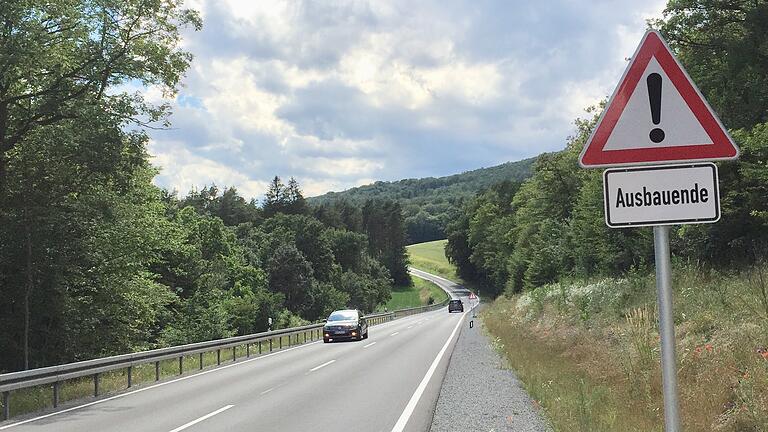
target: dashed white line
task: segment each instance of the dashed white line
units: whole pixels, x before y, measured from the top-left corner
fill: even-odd
[[[364,346],[363,348],[367,348],[376,344],[376,342],[371,342],[373,343],[370,343]]]
[[[315,367],[311,369],[310,368],[310,372],[314,372],[315,371],[331,364],[335,362],[336,360],[334,359]]]
[[[398,334],[399,334],[399,332],[395,332],[393,333],[389,336],[394,336]]]
[[[270,388],[266,390],[261,392],[260,395],[264,395],[274,390],[275,388],[276,387],[271,387],[273,388]]]
[[[152,389],[195,378],[227,369],[267,358],[320,343],[320,341],[315,341],[263,355],[223,366],[218,367],[191,375],[185,376],[135,390],[76,406],[51,413],[9,424],[0,427],[0,431],[61,414],[103,403]]]
[[[414,326],[408,326],[407,329],[410,329]]]
[[[235,405],[227,405],[217,410],[199,418],[170,431],[171,432],[178,432],[183,430],[205,420],[227,410],[233,407]]]

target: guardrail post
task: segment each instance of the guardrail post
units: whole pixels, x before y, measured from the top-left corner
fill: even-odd
[[[279,349],[282,349],[282,336],[280,336],[279,339]]]
[[[217,349],[217,365],[220,365],[221,363],[221,350],[219,349]]]
[[[179,359],[179,375],[182,375],[183,373],[183,356],[180,356]]]
[[[159,381],[160,379],[160,363],[161,362],[157,361],[155,363],[155,371],[156,381]]]
[[[3,392],[3,420],[8,420],[10,417],[10,393],[10,391]]]
[[[304,330],[303,335],[304,343],[308,342],[307,341],[307,332],[305,331]]]
[[[94,397],[98,397],[99,391],[99,373],[95,373],[94,375],[93,373],[94,385]]]
[[[250,356],[250,344],[246,344],[246,357],[249,358]]]
[[[59,383],[58,381],[53,383],[53,406],[54,408],[58,407],[59,397]]]
[[[132,385],[132,366],[128,366],[127,371],[127,386],[129,389]]]
[[[273,340],[271,337],[269,340],[269,352],[272,352],[273,348]]]
[[[260,339],[258,342],[258,352],[260,356],[262,353],[262,342]]]
[[[237,361],[236,360],[236,346],[233,346],[232,348],[233,362]]]
[[[202,370],[204,366],[202,365],[204,365],[203,361],[203,357],[204,353],[200,352],[202,353],[199,353],[199,369]]]

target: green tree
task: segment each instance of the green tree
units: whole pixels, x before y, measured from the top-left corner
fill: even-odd
[[[691,76],[728,128],[750,128],[755,124],[768,122],[768,2],[760,0],[670,0],[664,11],[664,19],[652,22],[662,32]]]
[[[283,294],[285,301],[285,306],[291,311],[300,315],[312,307],[315,284],[312,267],[310,263],[293,244],[282,244],[275,249],[267,262],[266,268],[269,276],[269,287],[271,291]]]
[[[153,106],[145,102],[140,94],[115,93],[107,90],[128,81],[160,86],[166,93],[173,93],[192,56],[180,48],[179,27],[191,25],[198,30],[202,25],[197,12],[181,8],[181,0],[103,0],[57,1],[29,0],[25,1],[4,2],[0,12],[0,20],[3,24],[0,34],[0,102],[0,196],[4,195],[10,152],[35,130],[67,120],[85,120],[93,112],[83,107],[101,110],[119,119],[131,119],[142,122],[160,120],[168,113],[167,106]]]

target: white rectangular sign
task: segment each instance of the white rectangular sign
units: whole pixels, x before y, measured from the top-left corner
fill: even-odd
[[[720,207],[717,168],[712,162],[692,164],[609,169],[604,172],[605,219],[608,226],[614,228],[659,225],[710,223],[718,221],[720,217]]]

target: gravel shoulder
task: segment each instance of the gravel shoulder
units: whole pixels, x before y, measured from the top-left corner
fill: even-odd
[[[534,405],[531,399],[522,387],[514,372],[504,367],[504,361],[493,348],[480,319],[467,316],[451,357],[438,399],[430,431],[435,432],[462,431],[475,431],[498,432],[502,431],[529,432],[548,432],[552,430]],[[469,328],[469,321],[475,322],[473,328]]]

